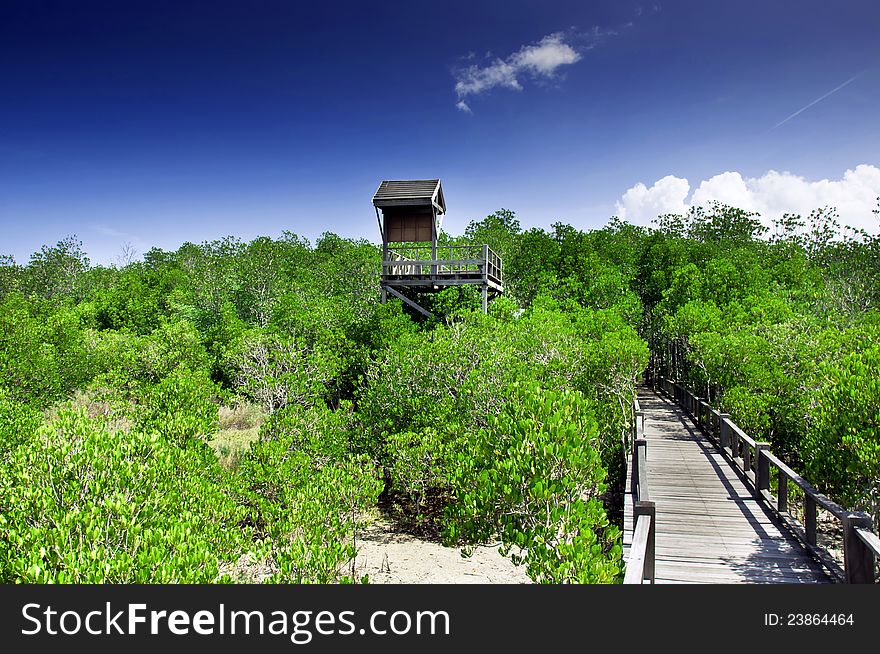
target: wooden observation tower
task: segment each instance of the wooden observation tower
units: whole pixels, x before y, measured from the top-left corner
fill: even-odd
[[[418,304],[418,294],[437,292],[451,286],[471,285],[480,286],[483,312],[487,311],[490,294],[499,295],[503,293],[503,268],[501,258],[486,245],[438,245],[441,217],[447,211],[440,179],[426,180],[382,181],[371,202],[375,208],[383,243],[383,256],[380,286],[382,303],[386,302],[389,293],[425,316],[432,317],[430,312]]]

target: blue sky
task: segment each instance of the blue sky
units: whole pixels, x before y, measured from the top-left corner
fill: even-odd
[[[558,219],[582,228],[599,227],[614,213],[644,223],[654,213],[717,197],[771,213],[832,202],[841,206],[845,222],[867,226],[874,193],[880,195],[880,3],[867,1],[725,2],[698,1],[498,2],[303,3],[253,0],[246,2],[120,2],[3,0],[0,9],[0,248],[23,262],[41,245],[75,233],[96,262],[112,262],[126,241],[140,252],[233,235],[247,239],[288,230],[313,238],[326,230],[353,237],[379,238],[369,197],[382,179],[442,177],[449,210],[443,226],[453,232],[501,207],[513,209],[525,226],[547,226]]]

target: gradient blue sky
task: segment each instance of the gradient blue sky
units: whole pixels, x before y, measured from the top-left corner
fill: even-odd
[[[755,180],[771,170],[788,171],[809,181],[837,180],[860,164],[880,165],[880,3],[873,1],[722,2],[700,1],[445,2],[309,3],[252,0],[245,2],[122,2],[3,0],[0,4],[0,248],[24,263],[31,252],[68,234],[78,234],[94,261],[111,262],[125,241],[142,253],[151,246],[170,248],[232,234],[246,239],[290,230],[313,239],[323,231],[378,240],[370,197],[381,179],[441,177],[449,208],[444,227],[453,232],[501,207],[515,210],[524,226],[546,226],[559,219],[584,228],[604,225],[630,187],[670,176],[690,180],[690,188],[727,170]],[[551,35],[576,54],[577,60],[548,71],[513,70],[520,90],[501,85],[465,97],[470,113],[457,108],[456,82],[498,64],[515,65],[517,54]],[[854,80],[779,126],[783,120],[857,75]]]

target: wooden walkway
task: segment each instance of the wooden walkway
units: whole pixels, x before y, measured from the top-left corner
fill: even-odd
[[[647,474],[651,500],[656,503],[656,583],[826,583],[831,581],[822,567],[811,558],[796,539],[757,501],[735,471],[677,405],[648,389],[640,389],[638,398],[645,416],[645,437],[647,441]],[[633,534],[632,497],[628,489],[625,505],[624,532],[624,559],[628,560]]]

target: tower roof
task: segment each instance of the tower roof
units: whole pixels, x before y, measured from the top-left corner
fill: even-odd
[[[438,214],[444,214],[446,210],[441,184],[439,178],[429,180],[385,180],[380,185],[372,199],[373,205],[380,208],[409,206],[432,205],[436,208]]]

